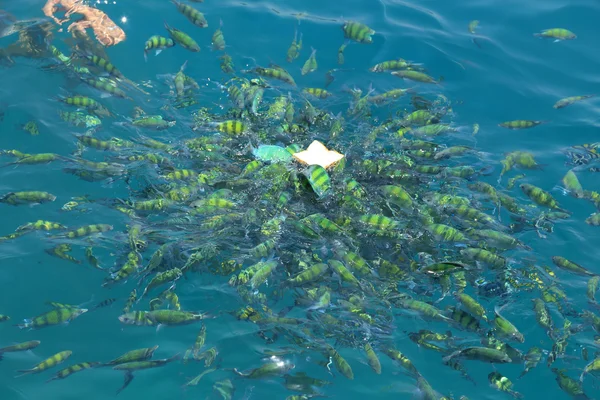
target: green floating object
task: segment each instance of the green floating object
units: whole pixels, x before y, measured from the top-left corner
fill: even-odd
[[[272,163],[277,162],[290,163],[292,160],[292,154],[285,148],[279,146],[273,145],[260,145],[259,147],[253,150],[253,154],[258,160]]]
[[[331,188],[331,183],[330,178],[326,170],[322,167],[318,165],[311,165],[303,172],[307,179],[316,195],[320,198],[324,196]]]

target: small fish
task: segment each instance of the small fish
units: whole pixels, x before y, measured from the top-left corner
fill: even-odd
[[[353,21],[347,21],[342,27],[344,33],[344,37],[351,40],[361,43],[369,44],[372,43],[372,36],[377,32],[370,28],[366,25],[359,22]]]
[[[300,50],[302,49],[302,32],[298,40],[298,32],[296,29],[294,36],[294,38],[289,48],[288,49],[286,57],[287,62],[292,62],[299,57]]]
[[[231,55],[225,54],[219,57],[221,70],[225,73],[233,73],[234,71],[234,66]]]
[[[553,256],[552,259],[553,263],[558,267],[566,271],[571,272],[578,275],[585,276],[596,276],[598,275],[571,261],[563,257],[559,256]]]
[[[84,370],[97,367],[103,364],[99,362],[83,362],[68,367],[63,369],[59,371],[52,377],[45,382],[48,382],[60,379],[64,379],[73,374]]]
[[[530,120],[514,120],[512,121],[508,121],[500,123],[499,126],[508,129],[516,130],[517,129],[526,129],[535,127],[539,125],[547,122],[548,121]]]
[[[311,95],[320,99],[325,99],[331,96],[333,94],[324,89],[318,88],[306,88],[302,90],[304,91],[302,92],[307,93]]]
[[[165,130],[172,127],[176,125],[176,121],[170,121],[164,120],[162,116],[158,115],[148,115],[137,118],[130,123],[135,127],[139,127],[158,131]]]
[[[178,268],[174,268],[169,270],[158,273],[148,284],[143,292],[140,296],[139,301],[152,289],[159,286],[167,283],[171,283],[180,279],[183,275],[182,271]]]
[[[23,130],[33,136],[35,136],[39,135],[39,128],[36,122],[34,121],[30,121],[20,127],[23,129]]]
[[[547,207],[557,211],[565,212],[569,213],[566,210],[562,209],[556,199],[548,192],[536,186],[529,184],[524,183],[519,186],[523,193],[529,197],[532,201],[541,206]]]
[[[600,276],[597,275],[592,277],[588,280],[586,293],[588,301],[592,303],[596,303],[596,300],[595,295],[598,290],[600,286]]]
[[[524,174],[521,174],[509,179],[507,183],[507,189],[511,189],[514,187],[518,180],[524,179],[527,176]]]
[[[497,372],[491,372],[488,376],[489,382],[497,389],[505,392],[509,394],[513,397],[518,399],[523,398],[523,395],[511,389],[513,385],[509,379]]]
[[[204,16],[204,14],[192,7],[176,0],[171,0],[172,3],[175,4],[179,12],[184,15],[187,19],[195,25],[202,28],[208,28],[208,23]]]
[[[146,369],[161,367],[180,358],[179,353],[167,359],[150,360],[138,361],[134,361],[118,364],[113,367],[114,370],[118,370],[131,372]]]
[[[17,370],[22,374],[17,376],[18,377],[23,376],[29,374],[35,374],[40,373],[48,369],[63,363],[72,355],[72,351],[63,351],[58,353],[39,363],[32,368],[27,370]]]
[[[150,359],[159,346],[158,345],[148,348],[143,348],[130,351],[113,360],[109,362],[103,365],[110,366],[115,366],[121,364],[139,361],[145,361]]]
[[[503,336],[517,341],[523,344],[525,340],[523,335],[519,331],[512,323],[505,318],[500,315],[500,309],[496,307],[495,312],[495,317],[493,323],[495,329],[499,336]]]
[[[192,52],[200,52],[200,47],[194,39],[193,39],[187,34],[175,28],[171,28],[165,21],[164,25],[167,30],[172,40],[184,48]]]
[[[123,99],[132,100],[123,90],[118,87],[116,82],[110,79],[106,78],[95,79],[93,78],[86,78],[82,77],[81,80],[90,86],[104,93],[104,96],[112,96]],[[64,113],[61,115],[70,115],[65,113]],[[72,115],[79,115],[77,114],[69,114]]]
[[[226,45],[224,37],[222,30],[223,25],[223,21],[221,19],[219,27],[213,34],[212,39],[212,46],[213,50],[217,51],[225,49]]]
[[[402,70],[398,71],[392,71],[392,75],[402,78],[419,82],[423,83],[427,83],[438,84],[439,82],[432,77],[422,72],[413,70]]]
[[[474,34],[476,30],[479,25],[480,21],[478,20],[472,20],[468,25],[468,29],[469,33]]]
[[[96,305],[92,308],[91,307],[90,311],[100,308],[106,307],[111,305],[118,299],[114,298],[110,298],[105,300],[104,300]]]
[[[562,183],[564,188],[572,195],[577,198],[582,198],[584,195],[584,191],[582,186],[573,170],[569,170],[562,179]]]
[[[172,39],[157,35],[154,35],[147,40],[145,44],[144,51],[144,58],[147,62],[147,53],[151,50],[155,50],[155,55],[159,55],[164,49],[169,48],[175,46],[175,41]]]
[[[470,360],[475,360],[490,363],[508,363],[512,362],[511,358],[504,352],[496,349],[484,347],[469,347],[455,352],[444,358],[445,363],[448,360],[455,358],[462,358]]]
[[[182,325],[194,323],[203,319],[207,318],[207,314],[195,313],[186,311],[170,310],[156,310],[152,311],[137,311],[126,313],[118,317],[120,322],[127,325],[147,326],[168,325]]]
[[[87,312],[88,310],[84,308],[68,307],[59,306],[45,313],[30,319],[25,319],[23,323],[16,325],[22,329],[36,329],[68,323]]]
[[[538,347],[532,347],[525,356],[525,367],[523,371],[519,377],[519,379],[529,372],[533,368],[535,368],[542,359],[542,350]]]
[[[364,347],[367,356],[368,362],[371,367],[375,372],[377,374],[381,374],[381,364],[376,354],[373,349],[369,343],[366,343]]]
[[[487,321],[487,318],[485,308],[478,302],[470,296],[464,293],[460,293],[455,296],[460,302],[465,309],[474,316],[483,320]]]
[[[600,357],[597,357],[597,358],[588,364],[587,364],[582,373],[580,376],[580,382],[583,382],[584,380],[585,375],[589,373],[597,373],[600,369]]]
[[[50,193],[41,191],[24,191],[22,192],[11,192],[4,195],[0,196],[0,203],[4,203],[17,206],[17,205],[32,204],[39,204],[56,201],[56,196]]]
[[[558,109],[566,107],[577,102],[579,102],[596,96],[594,95],[580,95],[582,96],[577,96],[567,97],[559,100],[554,104],[553,108]]]
[[[137,298],[137,290],[135,289],[134,288],[128,297],[128,298],[124,307],[123,312],[122,310],[123,314],[124,314],[128,313],[135,302],[136,302]]]
[[[304,64],[301,70],[301,74],[304,76],[305,75],[313,72],[316,71],[316,70],[318,66],[316,58],[316,49],[312,48],[312,52],[307,60]]]
[[[342,44],[338,50],[337,55],[337,61],[338,65],[343,65],[345,62],[344,51],[347,46],[346,43]]]
[[[295,367],[291,362],[281,360],[270,362],[265,364],[260,367],[245,372],[241,372],[234,368],[235,373],[240,376],[249,379],[258,379],[267,378],[275,376],[280,376],[286,373]]]
[[[574,399],[579,400],[590,400],[590,398],[584,393],[582,383],[566,375],[566,370],[562,369],[552,368],[552,372],[556,374],[556,381],[561,389],[570,396]]]
[[[311,186],[317,197],[321,198],[325,196],[330,190],[331,186],[330,178],[326,170],[322,167],[318,165],[310,165],[304,172],[304,174],[307,178]]]
[[[534,36],[538,37],[547,38],[552,38],[556,41],[567,40],[572,40],[578,37],[572,32],[566,29],[562,28],[553,28],[544,30],[539,33],[535,33]]]
[[[2,360],[3,356],[4,353],[15,352],[27,351],[35,348],[38,347],[41,342],[37,340],[32,340],[34,341],[29,341],[16,344],[0,348],[0,360]]]
[[[600,226],[600,213],[596,212],[598,213],[591,214],[585,221],[588,225],[595,226]]]

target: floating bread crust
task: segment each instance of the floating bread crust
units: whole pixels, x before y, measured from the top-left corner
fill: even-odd
[[[309,165],[319,165],[326,169],[334,165],[342,159],[344,158],[344,155],[332,150],[328,150],[323,144],[315,140],[310,145],[306,150],[294,154],[293,157],[302,164]]]
[[[124,41],[126,37],[125,32],[110,19],[103,11],[83,4],[81,0],[48,0],[42,10],[46,16],[53,19],[57,24],[62,25],[62,23],[69,21],[69,17],[73,14],[81,14],[83,19],[73,23],[67,29],[69,32],[76,31],[86,34],[85,30],[89,28],[93,30],[98,41],[105,46],[112,46]],[[66,11],[64,20],[60,20],[53,15],[62,8]]]

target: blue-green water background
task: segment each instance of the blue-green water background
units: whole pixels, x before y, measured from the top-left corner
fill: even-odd
[[[337,21],[301,20],[305,46],[299,59],[290,69],[300,87],[323,85],[323,72],[336,66],[336,52],[343,40],[340,21],[350,19],[362,21],[378,32],[371,46],[351,44],[346,51],[346,66],[355,70],[338,75],[330,90],[340,93],[343,85],[382,90],[391,86],[408,87],[388,76],[368,74],[367,69],[377,62],[400,57],[425,64],[432,75],[446,78],[439,90],[452,101],[463,101],[453,107],[458,125],[481,124],[475,143],[496,167],[492,183],[500,170],[498,162],[506,151],[525,150],[533,152],[545,169],[527,172],[527,181],[549,190],[558,184],[567,169],[561,147],[598,141],[600,101],[594,99],[558,111],[551,107],[561,97],[599,92],[600,55],[598,51],[600,4],[593,0],[547,1],[411,1],[373,0],[327,1],[303,0],[237,2],[210,0],[198,5],[209,21],[209,29],[196,29],[167,1],[121,1],[100,7],[116,20],[125,15],[129,21],[122,25],[128,35],[126,42],[107,50],[113,62],[131,81],[152,81],[158,93],[169,90],[156,76],[174,73],[188,59],[187,74],[205,84],[200,104],[210,106],[226,101],[210,81],[226,80],[210,47],[210,37],[222,19],[228,49],[238,67],[283,63],[298,20],[289,14],[301,12]],[[7,323],[0,325],[0,345],[37,338],[44,344],[32,353],[6,355],[0,366],[0,399],[110,399],[122,382],[122,374],[108,369],[89,370],[65,380],[43,384],[48,375],[30,376],[14,380],[15,370],[28,368],[51,354],[68,348],[74,352],[70,362],[109,360],[132,348],[160,345],[156,358],[168,357],[192,344],[199,326],[177,327],[156,332],[151,328],[123,328],[116,318],[122,304],[82,316],[69,326],[22,332]],[[125,298],[132,288],[119,285],[109,290],[99,287],[104,275],[84,265],[79,266],[47,256],[39,236],[31,235],[0,246],[0,313],[10,315],[15,321],[42,313],[48,300],[74,304],[111,297]],[[52,152],[67,155],[74,149],[73,129],[59,120],[54,96],[66,93],[64,75],[39,70],[41,62],[19,59],[17,66],[0,70],[0,101],[8,104],[5,120],[0,125],[0,147],[29,153]],[[8,234],[21,224],[39,219],[55,220],[71,226],[102,222],[114,224],[116,232],[123,232],[127,218],[102,206],[90,205],[93,211],[87,214],[59,212],[60,207],[72,197],[87,194],[97,198],[127,196],[126,188],[120,183],[112,185],[85,182],[61,172],[59,164],[0,169],[0,192],[43,189],[59,196],[56,202],[29,208],[0,205],[1,234]],[[217,346],[223,370],[206,376],[198,387],[182,392],[181,383],[205,369],[199,364],[184,366],[179,363],[139,373],[120,399],[206,398],[214,382],[231,374],[225,369],[258,367],[261,342],[253,333],[257,327],[226,317],[207,321],[207,346]],[[542,265],[549,264],[551,255],[562,255],[598,272],[600,230],[582,222],[594,210],[592,204],[553,192],[565,208],[573,211],[573,219],[558,223],[553,234],[543,241],[532,231],[519,236],[535,250],[527,256]],[[442,366],[439,354],[422,350],[406,339],[403,331],[445,327],[401,318],[395,334],[399,347],[438,391],[478,399],[507,397],[489,387],[486,376],[494,367],[474,362],[465,363],[477,386],[461,379],[457,373]],[[413,381],[383,355],[383,375],[374,375],[358,350],[342,349],[341,354],[351,363],[356,379],[350,382],[339,375],[325,393],[334,398],[409,398],[414,395]],[[209,310],[238,307],[225,280],[202,274],[179,284],[184,310]],[[516,389],[528,398],[568,399],[557,387],[552,372],[542,364],[520,381],[516,380],[523,366],[503,365],[497,369],[514,380]],[[198,55],[176,47],[143,62],[143,42],[153,34],[164,34],[163,20],[190,33],[203,47]],[[506,312],[527,338],[527,347],[538,344],[549,350],[551,342],[535,324],[528,295],[523,293]],[[279,380],[254,382],[235,379],[236,398],[268,399],[289,396]],[[41,17],[42,1],[4,1],[0,7],[21,19]],[[585,308],[585,280],[558,273],[576,307]],[[533,33],[552,27],[565,27],[577,33],[578,40],[558,43],[533,37]],[[526,131],[509,131],[496,126],[500,122],[515,119],[549,120],[548,124]],[[324,379],[333,379],[313,363],[318,355],[295,357],[296,369]],[[123,241],[116,233],[104,241],[98,257],[109,266]],[[318,50],[319,72],[303,77],[298,73],[312,46]],[[194,136],[185,126],[190,118],[185,112],[177,115],[178,127],[169,131],[170,141]],[[106,98],[102,101],[117,113],[130,116],[132,104]],[[41,134],[34,138],[16,127],[32,119],[39,121]],[[101,137],[134,135],[129,130],[106,123]],[[579,174],[585,189],[600,190],[600,182],[595,174]],[[473,18],[482,21],[477,36],[482,48],[475,46],[466,26]],[[156,94],[143,108],[155,111],[168,100]],[[563,363],[576,378],[585,362],[576,360]],[[578,357],[580,350],[573,341],[567,352]],[[0,40],[2,47],[14,40],[14,36]],[[593,395],[591,380],[585,383],[589,395]],[[79,92],[94,93],[80,86]],[[98,161],[103,155],[91,152]]]

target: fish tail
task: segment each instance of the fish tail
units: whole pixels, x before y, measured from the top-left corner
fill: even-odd
[[[508,393],[514,398],[519,399],[523,398],[524,397],[521,393],[514,391],[509,391]]]
[[[26,370],[17,370],[16,372],[20,373],[20,374],[15,376],[15,378],[18,378],[32,373],[36,371],[33,369],[28,369]]]
[[[460,354],[460,350],[456,351],[447,356],[443,357],[443,362],[446,363],[450,361],[453,358]]]
[[[148,61],[147,52],[148,51],[144,51],[144,57],[146,63]]]
[[[25,329],[31,327],[32,321],[29,319],[25,319],[23,323],[21,324],[16,324],[13,326],[19,327],[21,329]]]
[[[181,73],[182,72],[186,69],[188,61],[187,59],[180,68]]]
[[[216,318],[216,316],[215,314],[210,312],[205,312],[207,313],[200,313],[196,314],[198,320],[203,319],[212,319]]]

